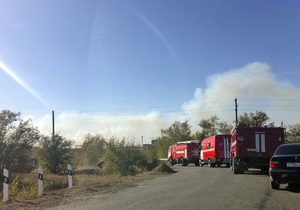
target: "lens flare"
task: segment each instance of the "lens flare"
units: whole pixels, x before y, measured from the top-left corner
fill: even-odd
[[[28,92],[36,99],[46,107],[49,109],[50,109],[50,105],[39,95],[37,91],[36,91],[32,88],[24,81],[12,70],[0,60],[0,69],[1,69],[6,73],[13,79],[22,87]]]

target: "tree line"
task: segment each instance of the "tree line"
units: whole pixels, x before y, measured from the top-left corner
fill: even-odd
[[[216,115],[214,115],[207,119],[202,119],[198,124],[199,130],[192,134],[190,125],[188,119],[183,122],[175,121],[169,128],[161,130],[162,136],[155,140],[153,146],[155,150],[158,157],[167,157],[167,150],[169,146],[178,142],[178,141],[191,140],[197,140],[201,141],[206,138],[214,135],[221,134],[231,134],[234,128],[234,126],[225,121],[221,121]],[[238,117],[238,122],[246,125],[250,127],[257,126],[264,126],[264,125],[273,127],[274,123],[268,123],[270,118],[266,113],[260,110],[255,111],[257,112],[244,113]],[[285,129],[285,133],[286,143],[300,142],[300,124],[288,125]],[[233,123],[236,124],[235,120]]]
[[[32,168],[32,163],[33,159],[38,159],[40,165],[48,171],[52,173],[63,173],[66,169],[66,164],[71,163],[75,168],[81,165],[86,166],[96,166],[101,158],[106,161],[101,169],[101,173],[106,174],[113,173],[121,175],[133,175],[143,171],[150,170],[157,166],[159,162],[157,157],[167,157],[167,150],[169,146],[179,141],[192,140],[202,140],[207,137],[218,134],[230,134],[234,128],[232,124],[222,121],[215,115],[207,119],[203,119],[198,123],[199,127],[199,131],[192,133],[190,124],[187,119],[183,122],[175,121],[169,128],[161,130],[162,136],[153,141],[152,148],[145,149],[138,145],[126,143],[126,139],[115,139],[117,138],[106,139],[100,134],[93,135],[89,134],[85,136],[84,142],[81,148],[72,148],[73,142],[57,134],[50,136],[41,135],[37,127],[33,126],[31,120],[22,120],[21,114],[7,110],[3,110],[0,114],[0,165],[2,172],[4,168],[8,169],[10,173],[29,172]],[[238,121],[250,126],[267,124],[270,118],[262,111],[257,111],[254,113],[245,113],[239,116]],[[300,142],[300,123],[286,127],[286,142]],[[268,126],[273,126],[272,123]]]
[[[25,121],[21,119],[21,113],[16,113],[9,110],[4,110],[0,112],[0,162],[1,172],[5,167],[10,173],[12,177],[12,173],[19,173],[30,172],[34,167],[33,165],[35,160],[38,160],[38,164],[51,173],[65,173],[68,164],[73,164],[73,169],[79,166],[97,166],[99,159],[104,159],[106,164],[100,169],[103,174],[112,173],[122,175],[133,175],[140,172],[154,168],[157,164],[157,160],[152,150],[141,149],[141,147],[133,144],[127,144],[125,139],[118,139],[112,138],[107,140],[100,134],[93,135],[89,134],[85,136],[84,142],[81,148],[72,148],[73,142],[58,134],[51,136],[47,136],[40,134],[39,128],[34,127],[30,119]]]

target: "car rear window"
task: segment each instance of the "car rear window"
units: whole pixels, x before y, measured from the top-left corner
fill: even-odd
[[[276,155],[289,154],[300,154],[300,144],[296,144],[298,145],[285,145],[279,146],[275,153]]]

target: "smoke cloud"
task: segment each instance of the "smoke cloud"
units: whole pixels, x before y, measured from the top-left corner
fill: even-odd
[[[267,113],[270,119],[280,124],[282,121],[288,123],[296,123],[300,113],[298,108],[300,104],[300,89],[292,86],[291,84],[285,83],[276,78],[272,71],[270,66],[264,63],[259,62],[255,62],[249,64],[242,68],[232,70],[219,74],[211,75],[207,80],[207,85],[205,89],[198,88],[194,94],[194,98],[183,104],[182,108],[185,113],[191,117],[197,119],[206,119],[213,115],[217,115],[222,121],[233,122],[235,118],[234,98],[238,98],[238,111],[239,115],[244,113],[255,112],[257,110],[261,110]]]
[[[63,136],[74,141],[77,146],[83,143],[85,135],[89,133],[94,134],[101,134],[106,138],[124,138],[128,141],[136,143],[151,143],[151,139],[159,137],[161,130],[169,127],[175,121],[189,120],[192,127],[193,132],[199,129],[198,123],[203,119],[216,115],[221,121],[225,121],[230,124],[235,120],[235,112],[234,99],[238,98],[238,114],[253,112],[257,110],[261,110],[267,113],[270,118],[270,122],[274,122],[277,127],[282,121],[287,125],[296,124],[300,118],[300,89],[295,87],[290,84],[282,82],[274,75],[271,68],[267,63],[255,62],[247,65],[241,68],[233,69],[219,74],[215,74],[208,77],[204,88],[197,88],[192,99],[183,103],[180,110],[171,116],[154,111],[141,115],[124,114],[114,115],[105,114],[101,113],[97,114],[91,114],[75,112],[63,112],[58,114],[55,118],[55,130]],[[51,125],[51,115],[46,115],[41,117],[30,116],[38,127],[40,131],[46,135],[51,135],[52,130]],[[203,84],[198,85],[203,87]]]

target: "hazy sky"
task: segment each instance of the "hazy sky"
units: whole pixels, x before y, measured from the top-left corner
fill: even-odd
[[[287,125],[299,123],[300,111],[300,1],[200,1],[156,0],[152,1],[140,0],[97,0],[92,1],[50,0],[37,1],[29,0],[0,0],[0,110],[8,109],[22,114],[22,119],[30,117],[43,134],[50,135],[52,130],[51,111],[55,111],[56,132],[81,144],[83,137],[88,132],[102,134],[108,139],[113,136],[139,142],[143,135],[145,143],[160,135],[160,129],[169,127],[174,121],[189,120],[193,127],[193,132],[200,128],[197,125],[201,119],[216,115],[223,121],[234,122],[234,98],[238,98],[239,113],[263,110],[278,126],[282,121]]]

